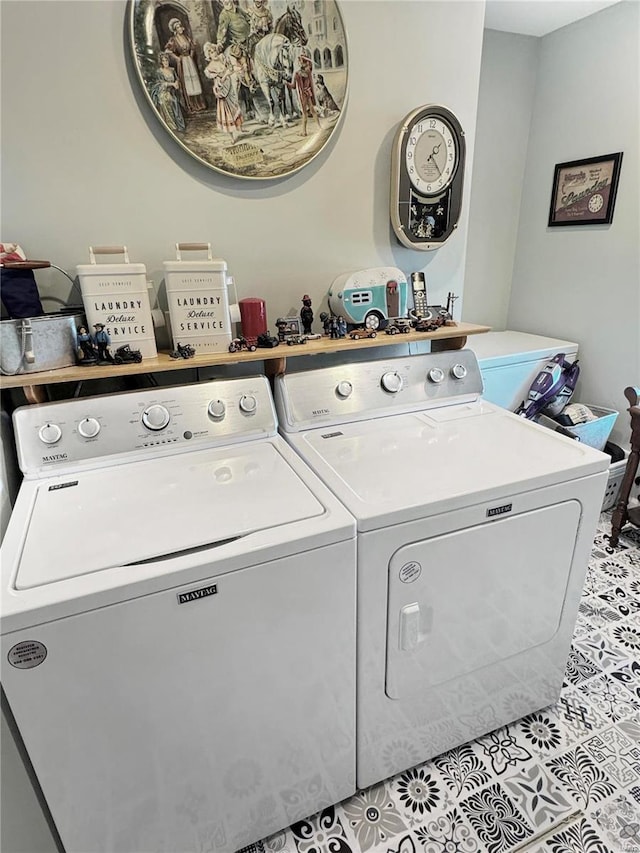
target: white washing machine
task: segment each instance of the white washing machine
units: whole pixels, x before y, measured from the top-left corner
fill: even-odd
[[[502,331],[470,336],[466,346],[474,352],[478,360],[484,383],[484,399],[515,412],[527,395],[532,383],[548,361],[558,353],[563,352],[568,360],[574,362],[578,355],[578,343],[537,335],[514,331]]]
[[[351,794],[355,787],[355,522],[277,433],[272,394],[264,376],[28,406],[14,413],[20,464],[25,475],[1,550],[2,687],[66,852],[234,851]]]
[[[275,392],[280,425],[290,443],[355,516],[358,528],[357,661],[357,784],[361,789],[553,702],[559,695],[585,574],[607,478],[609,457],[484,401],[478,363],[472,352],[463,350],[346,365],[277,377]]]

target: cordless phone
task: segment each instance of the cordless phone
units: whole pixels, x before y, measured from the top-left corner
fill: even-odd
[[[413,272],[411,275],[411,282],[415,314],[419,317],[424,317],[428,315],[427,300],[427,295],[425,277],[423,272]]]

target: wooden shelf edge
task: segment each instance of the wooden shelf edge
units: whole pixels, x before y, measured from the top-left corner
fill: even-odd
[[[282,344],[276,348],[230,354],[226,352],[197,355],[190,359],[172,359],[167,352],[160,352],[156,358],[148,358],[137,364],[93,366],[86,367],[74,366],[35,373],[20,374],[13,376],[0,376],[0,389],[23,388],[30,402],[39,402],[45,399],[45,395],[37,389],[47,385],[103,379],[119,376],[135,375],[265,361],[265,372],[272,376],[284,371],[287,357],[316,355],[387,346],[426,340],[432,341],[433,350],[459,349],[464,346],[467,336],[489,332],[492,327],[460,322],[454,326],[441,328],[433,332],[423,333],[413,331],[407,334],[388,335],[383,332],[372,339],[368,338],[353,341],[349,338],[312,340],[302,345],[287,346]]]

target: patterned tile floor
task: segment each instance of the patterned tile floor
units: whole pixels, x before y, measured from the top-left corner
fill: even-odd
[[[252,853],[502,853],[640,853],[640,531],[627,528],[617,549],[611,549],[605,536],[610,528],[610,514],[603,514],[595,539],[561,697],[558,703],[357,794],[348,800],[245,849]]]

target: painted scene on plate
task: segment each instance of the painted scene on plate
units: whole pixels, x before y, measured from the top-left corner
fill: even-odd
[[[348,74],[346,35],[336,0],[235,0],[134,0],[131,9],[131,40],[137,69],[146,94],[164,126],[189,153],[218,171],[247,178],[274,178],[295,172],[316,156],[328,141],[339,122],[346,103]]]

